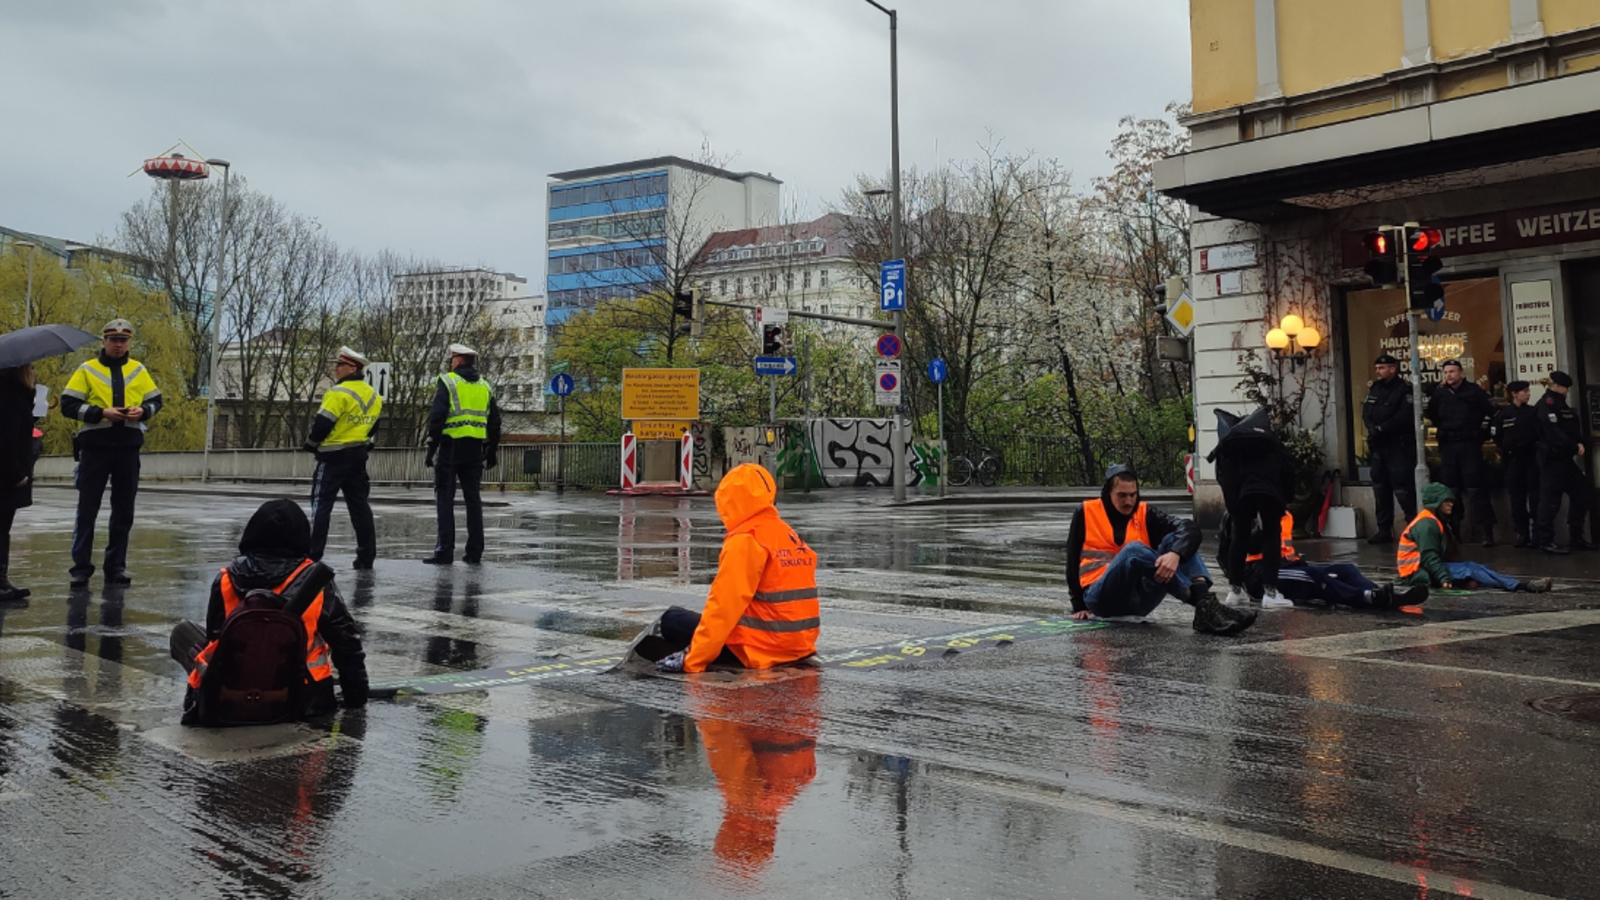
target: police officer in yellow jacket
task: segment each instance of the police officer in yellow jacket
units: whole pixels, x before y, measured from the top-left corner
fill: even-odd
[[[82,363],[70,378],[61,398],[60,413],[81,423],[73,441],[79,458],[74,481],[79,494],[71,551],[73,563],[69,573],[73,587],[86,585],[95,568],[91,561],[94,531],[106,484],[110,481],[112,507],[104,559],[104,577],[109,584],[131,584],[126,558],[129,534],[133,523],[145,424],[161,410],[163,396],[146,368],[128,355],[134,330],[131,323],[121,318],[109,321],[103,330],[102,353],[96,358]]]
[[[336,383],[326,391],[303,449],[314,453],[318,462],[311,489],[312,528],[309,559],[320,561],[324,555],[333,505],[341,491],[357,537],[355,569],[371,569],[376,555],[375,523],[369,501],[370,485],[366,465],[373,431],[382,411],[383,399],[363,377],[369,359],[344,345],[332,361]]]
[[[500,414],[490,386],[476,371],[477,351],[456,342],[450,345],[450,372],[440,376],[430,414],[427,465],[434,467],[437,519],[437,538],[434,553],[422,560],[428,564],[445,565],[453,564],[455,540],[454,499],[458,482],[467,510],[468,537],[463,560],[471,565],[480,562],[484,544],[480,488],[483,471],[495,467],[500,433]]]

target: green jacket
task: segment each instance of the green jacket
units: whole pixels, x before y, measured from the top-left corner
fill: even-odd
[[[1424,585],[1437,589],[1452,578],[1444,563],[1455,554],[1454,539],[1449,529],[1432,520],[1420,516],[1403,531],[1417,546],[1420,556],[1420,568],[1410,576],[1400,580],[1407,585]],[[1424,487],[1422,497],[1423,507],[1442,520],[1446,518],[1440,509],[1443,503],[1455,500],[1455,496],[1449,487],[1438,483],[1430,483]]]

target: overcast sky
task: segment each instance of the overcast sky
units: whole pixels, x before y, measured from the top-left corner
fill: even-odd
[[[479,265],[542,279],[545,187],[551,172],[661,155],[695,156],[704,140],[735,169],[769,172],[783,181],[784,203],[820,215],[858,172],[885,172],[889,157],[887,17],[861,0],[439,0],[274,0],[262,3],[153,0],[0,0],[0,225],[80,240],[113,235],[119,212],[149,192],[148,178],[126,174],[182,138],[206,155],[225,158],[256,187],[321,222],[342,245],[369,251],[387,247],[461,265]],[[1083,182],[1108,170],[1105,149],[1120,115],[1152,116],[1189,93],[1188,14],[1185,0],[900,0],[900,69],[903,167],[969,157],[992,135],[1009,148],[1060,158]]]

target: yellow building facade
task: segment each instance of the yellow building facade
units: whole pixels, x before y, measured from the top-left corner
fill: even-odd
[[[1406,373],[1426,393],[1439,380],[1442,360],[1459,356],[1471,378],[1498,397],[1510,381],[1538,382],[1557,368],[1579,379],[1572,401],[1600,440],[1600,0],[1191,0],[1191,150],[1156,165],[1156,188],[1190,203],[1194,213],[1190,283],[1197,315],[1191,339],[1201,458],[1215,443],[1214,410],[1244,411],[1237,388],[1250,352],[1283,377],[1283,391],[1300,404],[1302,426],[1319,436],[1327,465],[1357,484],[1368,478],[1366,437],[1359,413],[1377,353],[1407,357],[1411,341],[1402,291],[1376,289],[1363,272],[1362,234],[1383,225],[1417,222],[1442,229],[1446,314],[1420,326],[1418,371]],[[1292,313],[1328,337],[1298,361],[1278,361],[1265,345],[1265,332]],[[1204,518],[1221,513],[1209,466],[1200,466],[1196,511]],[[1378,518],[1370,491],[1345,491],[1369,529]],[[1509,535],[1503,502],[1498,520]]]

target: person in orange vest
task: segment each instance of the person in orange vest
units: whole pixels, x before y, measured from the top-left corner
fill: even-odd
[[[1387,609],[1420,605],[1427,600],[1429,588],[1425,585],[1412,585],[1399,589],[1392,583],[1378,584],[1370,580],[1354,564],[1340,563],[1317,565],[1309,563],[1298,554],[1292,543],[1294,520],[1292,513],[1286,512],[1281,519],[1276,551],[1279,555],[1279,586],[1283,596],[1296,605],[1317,602],[1361,608]],[[1255,566],[1266,557],[1262,551],[1247,555],[1247,565],[1251,570],[1245,583],[1253,598],[1263,596],[1263,584],[1255,575]],[[1263,544],[1267,535],[1262,534]]]
[[[1198,553],[1201,536],[1192,520],[1176,518],[1141,500],[1138,477],[1129,466],[1114,463],[1107,471],[1100,499],[1084,501],[1073,520],[1068,533],[1067,578],[1074,619],[1142,618],[1150,613],[1169,595],[1195,607],[1193,628],[1200,632],[1227,635],[1243,631],[1256,621],[1255,611],[1233,609],[1222,604],[1211,591],[1212,582]]]
[[[671,653],[657,662],[660,671],[700,673],[713,663],[761,670],[814,656],[820,629],[820,608],[816,583],[817,555],[778,514],[775,506],[776,486],[771,475],[761,466],[745,464],[735,467],[722,480],[715,494],[716,508],[727,532],[703,614],[678,607],[669,608],[659,622],[660,636]]]
[[[820,729],[820,673],[813,673],[781,684],[759,687],[772,701],[763,705],[759,723],[747,722],[753,698],[745,692],[690,683],[691,709],[710,768],[723,799],[722,819],[713,846],[719,867],[738,877],[754,878],[762,874],[775,854],[780,817],[816,776],[816,739]]]
[[[1474,590],[1482,586],[1492,586],[1503,590],[1542,593],[1552,589],[1553,579],[1518,580],[1501,574],[1479,563],[1449,560],[1456,552],[1456,538],[1448,523],[1454,510],[1455,495],[1447,485],[1431,482],[1424,487],[1422,498],[1423,508],[1404,531],[1398,545],[1397,562],[1400,578],[1404,583],[1446,589]]]
[[[240,555],[218,573],[211,587],[205,629],[190,621],[179,622],[171,636],[171,654],[188,672],[188,689],[185,694],[183,724],[200,724],[200,691],[205,670],[217,664],[216,649],[225,623],[246,595],[256,589],[283,591],[310,563],[311,527],[308,517],[295,501],[280,499],[265,502],[250,519],[238,543]],[[311,681],[306,692],[305,716],[319,715],[336,709],[333,675],[336,669],[346,708],[365,705],[370,690],[361,641],[354,621],[336,587],[330,582],[303,613],[307,642],[306,665]]]

